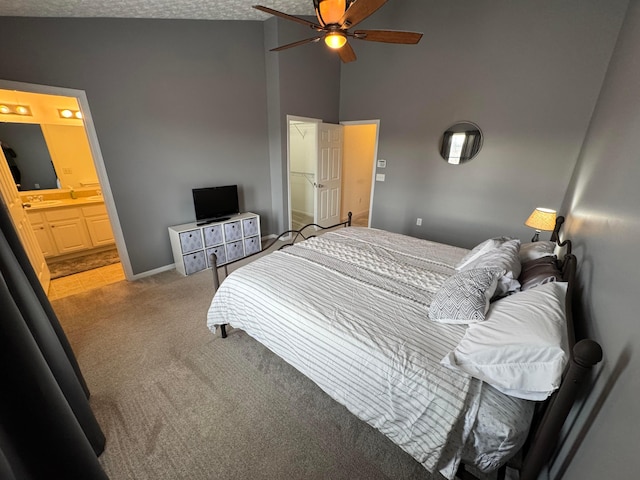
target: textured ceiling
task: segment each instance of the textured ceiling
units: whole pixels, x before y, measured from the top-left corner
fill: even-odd
[[[59,17],[89,17],[134,18],[191,19],[226,20],[264,20],[271,17],[252,8],[252,5],[259,4],[293,15],[314,15],[312,0],[0,0],[0,16]]]

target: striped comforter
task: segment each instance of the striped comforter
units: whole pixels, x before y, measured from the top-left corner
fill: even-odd
[[[510,454],[509,441],[515,449],[522,438],[505,440],[503,435],[486,440],[500,452],[487,454],[486,445],[477,432],[512,430],[515,422],[526,436],[527,404],[500,397],[476,380],[440,365],[440,360],[455,347],[464,334],[465,326],[441,324],[428,320],[430,299],[468,250],[378,230],[352,227],[324,234],[261,258],[234,272],[224,281],[215,295],[208,313],[208,327],[212,330],[224,323],[242,329],[310,378],[327,393],[357,416],[382,432],[432,472],[438,470],[447,478],[452,478],[463,454],[487,470],[495,468],[505,454]],[[496,416],[505,415],[514,417],[506,426],[494,426]],[[481,430],[474,429],[478,416],[489,421]],[[479,400],[488,396],[498,397],[489,407]]]

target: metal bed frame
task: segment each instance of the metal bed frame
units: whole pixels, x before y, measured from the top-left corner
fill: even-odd
[[[566,313],[568,340],[570,356],[560,387],[546,400],[537,404],[527,440],[521,451],[498,470],[498,480],[505,480],[507,467],[519,470],[519,480],[536,480],[554,452],[561,429],[583,386],[589,380],[591,369],[602,360],[603,353],[599,344],[593,340],[585,339],[576,342],[573,311],[577,258],[571,253],[572,245],[570,240],[559,241],[559,231],[565,219],[559,215],[550,240],[566,249],[563,259],[557,261],[564,280],[568,282],[566,297]],[[465,465],[461,464],[456,476],[462,480],[480,480],[476,476],[466,470]]]
[[[550,240],[566,249],[564,259],[557,261],[564,280],[568,282],[566,297],[566,311],[568,340],[570,351],[570,358],[564,373],[561,385],[548,399],[537,404],[527,440],[519,453],[498,470],[498,480],[504,480],[508,466],[519,471],[521,480],[535,480],[548,462],[555,448],[562,427],[584,384],[588,382],[592,368],[601,361],[603,355],[600,345],[593,340],[585,339],[576,342],[575,335],[572,303],[574,298],[575,280],[577,258],[571,253],[572,245],[570,240],[559,241],[559,231],[564,221],[564,217],[558,216]],[[225,277],[228,273],[226,266],[264,252],[285,236],[291,236],[289,243],[282,245],[279,249],[292,245],[297,241],[315,236],[303,233],[305,229],[315,227],[315,231],[351,226],[352,215],[350,211],[347,220],[328,227],[323,227],[314,223],[306,225],[298,230],[287,230],[274,239],[260,251],[243,258],[224,264]],[[467,470],[465,465],[461,464],[455,476],[462,480],[479,480],[477,476]],[[212,254],[211,261],[214,280],[214,293],[219,286],[218,269],[215,254]],[[221,326],[221,337],[226,338],[226,324]]]
[[[348,212],[347,216],[347,220],[327,227],[314,223],[307,224],[297,230],[288,230],[282,233],[272,240],[259,251],[233,261],[227,263],[223,265],[226,279],[228,272],[227,266],[245,260],[253,256],[263,254],[277,242],[283,238],[290,236],[289,241],[278,248],[279,250],[292,245],[298,241],[305,240],[314,237],[315,235],[303,233],[306,229],[314,228],[314,232],[321,230],[328,230],[341,227],[346,227],[351,226],[352,220],[352,212]],[[218,273],[217,256],[213,252],[210,257],[210,265],[212,266],[214,290],[214,294],[218,290],[220,283]],[[226,328],[226,323],[220,326],[222,339],[227,337]]]

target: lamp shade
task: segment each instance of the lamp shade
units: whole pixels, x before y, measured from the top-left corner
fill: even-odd
[[[551,209],[538,207],[534,210],[525,222],[525,225],[540,231],[553,231],[555,227],[556,219],[556,211]]]
[[[351,2],[350,0],[314,0],[314,10],[315,8],[317,18],[322,26],[334,24],[337,24],[344,14]]]

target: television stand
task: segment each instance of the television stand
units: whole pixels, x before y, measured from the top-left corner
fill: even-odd
[[[188,275],[212,267],[211,255],[215,254],[217,266],[222,266],[229,262],[261,250],[260,221],[259,215],[248,212],[241,214],[220,218],[174,226],[168,228],[176,270],[183,275]]]

